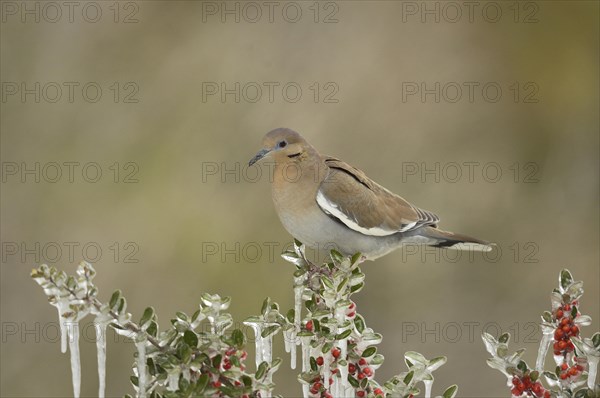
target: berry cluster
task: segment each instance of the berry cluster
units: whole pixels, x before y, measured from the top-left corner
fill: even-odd
[[[554,333],[554,340],[553,349],[556,356],[561,355],[565,356],[569,353],[574,351],[574,346],[570,339],[572,337],[577,337],[579,334],[579,327],[574,323],[573,312],[576,318],[579,314],[575,306],[577,305],[577,301],[574,301],[570,304],[566,304],[558,307],[553,314],[554,319],[557,324],[557,327]]]
[[[513,387],[511,390],[512,395],[516,397],[521,397],[524,393],[527,396],[541,397],[546,398],[552,397],[550,391],[546,390],[540,382],[532,379],[529,372],[526,372],[524,376],[520,377],[515,375],[512,380]]]
[[[585,366],[582,364],[575,364],[570,367],[566,362],[560,366],[559,375],[560,379],[567,381],[572,381],[578,378],[585,369]]]

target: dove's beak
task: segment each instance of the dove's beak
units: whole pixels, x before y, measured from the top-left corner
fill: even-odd
[[[249,166],[251,166],[258,161],[268,154],[270,151],[270,149],[261,149],[249,162]]]

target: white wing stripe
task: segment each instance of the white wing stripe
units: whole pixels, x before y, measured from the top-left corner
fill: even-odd
[[[392,231],[383,229],[378,227],[368,228],[361,227],[356,221],[351,219],[338,209],[338,206],[334,203],[330,201],[319,190],[316,200],[321,209],[327,213],[332,215],[337,218],[350,228],[365,235],[378,236],[385,236],[410,229],[414,224],[413,222],[399,231]]]

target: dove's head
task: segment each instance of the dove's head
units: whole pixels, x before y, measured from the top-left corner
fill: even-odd
[[[299,133],[287,128],[278,128],[267,133],[262,140],[262,148],[249,162],[250,167],[258,161],[264,158],[269,158],[277,163],[285,163],[293,159],[304,157],[305,153],[315,151],[312,147]]]

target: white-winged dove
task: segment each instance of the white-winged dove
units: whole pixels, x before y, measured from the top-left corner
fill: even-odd
[[[276,211],[284,227],[292,236],[310,247],[322,248],[335,248],[346,256],[359,252],[367,259],[372,260],[382,256],[406,244],[422,244],[437,247],[483,251],[491,251],[492,244],[475,238],[438,229],[439,218],[435,214],[417,207],[368,178],[363,172],[338,159],[322,155],[295,131],[285,128],[278,128],[267,133],[262,141],[263,147],[249,162],[250,166],[262,159],[269,159],[275,163],[272,185],[272,196]]]

